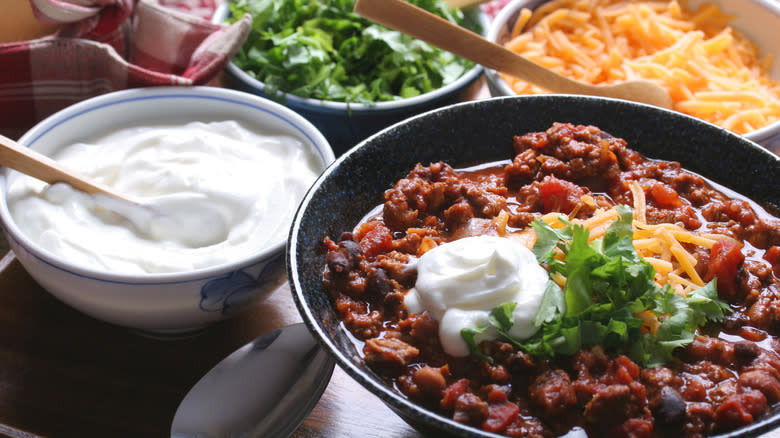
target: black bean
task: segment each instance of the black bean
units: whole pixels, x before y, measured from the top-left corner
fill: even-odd
[[[736,359],[743,363],[751,363],[760,353],[760,348],[755,344],[751,342],[747,341],[739,341],[734,344],[734,353]]]
[[[660,395],[655,404],[653,410],[656,421],[666,425],[679,424],[685,419],[686,406],[685,402],[676,390],[667,386],[662,389]]]

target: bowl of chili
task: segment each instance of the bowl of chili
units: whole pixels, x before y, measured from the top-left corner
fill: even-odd
[[[287,243],[288,276],[296,306],[313,335],[347,373],[413,426],[426,433],[466,436],[560,436],[570,433],[592,436],[756,436],[780,425],[780,357],[776,351],[780,322],[778,290],[780,243],[780,159],[762,147],[724,129],[680,113],[631,102],[595,97],[559,95],[508,96],[457,104],[415,116],[376,133],[343,155],[318,178],[299,207]],[[446,352],[435,311],[410,311],[405,298],[415,286],[421,261],[430,252],[467,236],[525,236],[532,227],[539,263],[555,276],[568,275],[534,322],[539,331],[530,338],[517,339],[507,334],[505,305],[491,310],[493,338],[471,343],[471,354],[460,358]],[[613,291],[622,280],[613,276],[578,304],[576,283],[587,282],[564,266],[575,265],[574,246],[606,261],[628,237],[633,244],[620,263],[639,263],[626,271],[650,273],[643,283],[651,291],[630,295],[633,285]],[[565,240],[563,230],[577,228],[615,209],[614,221],[593,244]],[[647,251],[656,242],[642,232],[668,227],[674,252],[683,249],[681,259],[669,258],[674,270]],[[610,269],[601,267],[586,274],[600,276]],[[668,286],[654,285],[666,271]],[[682,267],[690,259],[694,270]]]

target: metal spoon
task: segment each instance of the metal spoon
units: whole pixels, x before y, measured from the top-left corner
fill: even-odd
[[[179,405],[173,420],[171,431],[172,438],[267,437],[287,437],[299,426],[317,402],[329,381],[336,362],[314,340],[303,323],[299,323],[278,329],[258,338],[231,354],[212,369],[192,388]]]
[[[206,195],[199,193],[179,193],[142,200],[133,198],[68,169],[48,157],[18,143],[0,134],[0,164],[50,184],[65,183],[78,190],[93,195],[97,206],[125,218],[129,222],[141,233],[159,239],[167,238],[191,247],[200,247],[207,246],[226,240],[229,227],[218,205],[214,204]]]
[[[667,91],[659,85],[649,80],[634,80],[611,84],[598,85],[588,84],[573,80],[543,67],[475,33],[463,28],[402,0],[357,0],[354,7],[354,12],[361,16],[421,40],[474,62],[539,86],[551,92],[602,96],[630,100],[668,108],[672,108],[672,101]]]

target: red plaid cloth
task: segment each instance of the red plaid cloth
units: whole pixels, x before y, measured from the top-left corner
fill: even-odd
[[[482,4],[482,8],[485,13],[492,19],[500,12],[500,10],[510,2],[510,0],[493,0],[486,3]]]
[[[213,25],[208,20],[219,0],[96,0],[87,3],[81,0],[30,0],[37,19],[44,23],[66,23],[56,34],[35,40],[0,44],[0,134],[16,139],[43,118],[67,106],[90,97],[121,89],[160,85],[202,85],[214,79],[234,55],[246,39],[251,26],[251,19],[247,16],[230,26]]]

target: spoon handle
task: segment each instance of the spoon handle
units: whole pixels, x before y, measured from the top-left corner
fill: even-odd
[[[90,194],[103,194],[122,199],[127,199],[106,186],[86,178],[66,169],[50,158],[34,151],[0,134],[0,165],[16,170],[27,175],[51,184],[62,182],[66,183],[77,189]]]
[[[596,94],[592,86],[572,80],[536,64],[517,54],[474,33],[402,0],[356,0],[354,11],[358,15],[399,31],[457,55],[492,69],[510,74],[519,79],[535,84],[552,92],[588,94]]]
[[[650,80],[632,80],[611,84],[594,85],[574,80],[543,67],[500,45],[492,42],[475,33],[401,0],[357,0],[354,9],[355,13],[378,23],[394,29],[488,68],[511,75],[519,79],[536,85],[554,93],[593,95],[632,100],[666,108],[672,108],[672,100],[667,90]]]

